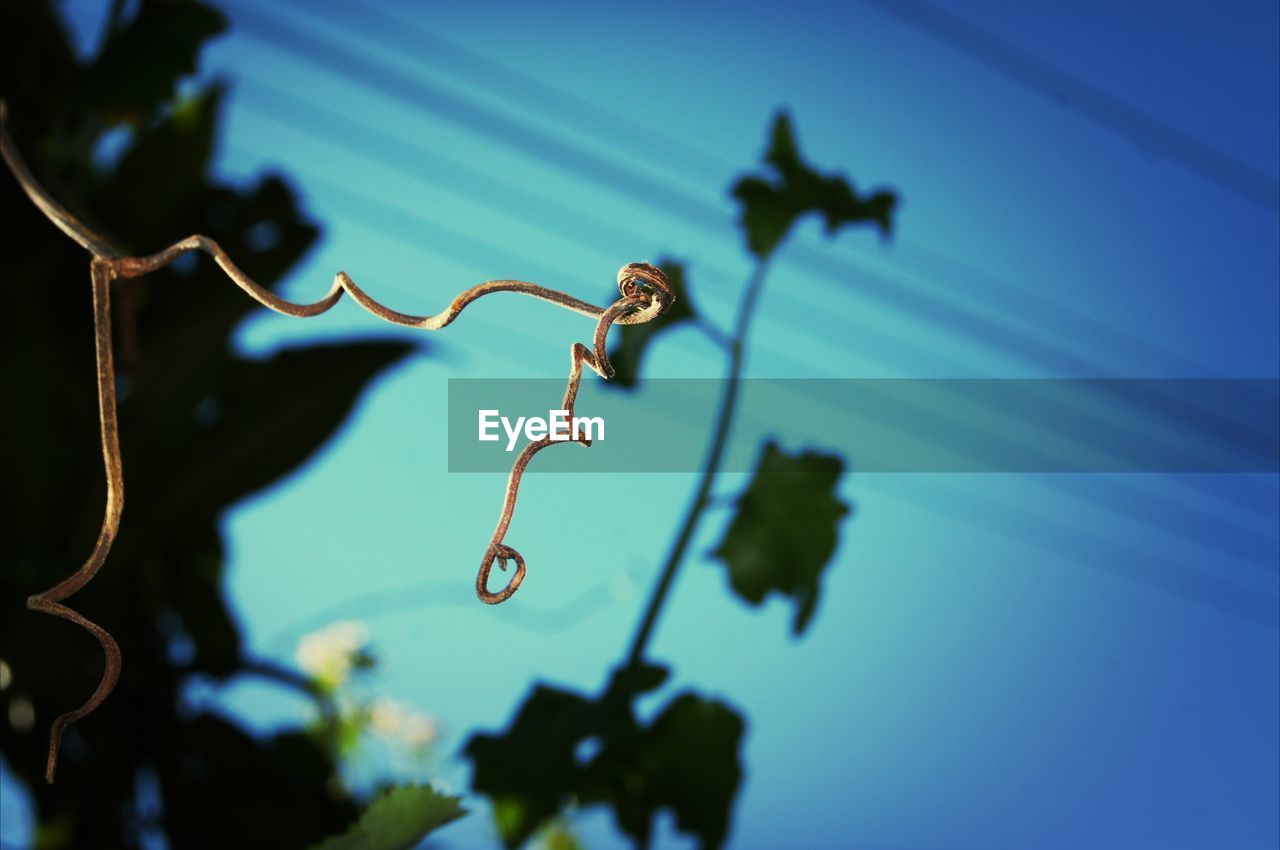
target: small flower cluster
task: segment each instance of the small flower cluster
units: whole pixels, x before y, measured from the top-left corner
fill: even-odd
[[[387,739],[394,740],[415,748],[427,747],[436,741],[439,735],[439,729],[436,720],[428,715],[412,711],[398,701],[388,698],[378,698],[369,705],[369,728],[376,734]]]
[[[354,672],[373,669],[376,661],[369,649],[369,629],[362,623],[342,620],[304,636],[297,646],[296,659],[300,667],[328,697],[335,709],[334,714],[314,727],[335,753],[347,758],[354,756],[365,733],[371,733],[394,747],[406,748],[414,759],[421,758],[440,736],[439,725],[433,717],[413,710],[404,703],[388,697],[366,698],[352,680]]]
[[[368,628],[362,623],[351,621],[341,621],[304,636],[299,643],[296,654],[298,665],[320,685],[328,690],[333,690],[346,683],[354,669],[372,666],[372,657],[366,649],[369,638]]]

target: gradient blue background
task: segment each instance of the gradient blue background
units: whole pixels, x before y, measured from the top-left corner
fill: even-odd
[[[770,116],[785,104],[811,162],[847,172],[860,187],[894,186],[904,198],[893,240],[852,232],[829,243],[806,221],[773,269],[752,339],[749,375],[811,377],[1277,377],[1280,261],[1275,207],[1250,202],[1053,98],[863,3],[383,4],[378,15],[343,3],[229,7],[235,29],[206,52],[201,77],[231,83],[218,172],[235,181],[279,169],[294,181],[325,237],[286,285],[287,296],[311,300],[344,268],[377,297],[406,312],[435,312],[465,285],[500,276],[535,280],[604,304],[621,263],[669,255],[687,260],[697,307],[725,328],[749,267],[726,186],[760,157]],[[729,517],[722,509],[705,523],[652,643],[652,656],[675,666],[674,683],[727,699],[747,713],[746,774],[728,846],[735,848],[1271,848],[1280,843],[1277,475],[857,475],[857,457],[841,491],[855,505],[809,634],[790,639],[790,608],[779,601],[751,610],[729,595],[721,568],[703,559]],[[249,498],[227,516],[228,593],[252,651],[290,664],[297,636],[336,618],[366,620],[382,663],[372,685],[442,719],[440,758],[425,771],[372,763],[366,774],[469,785],[458,748],[473,731],[501,729],[535,680],[594,692],[622,653],[695,480],[692,475],[532,477],[508,540],[529,559],[529,578],[513,602],[495,609],[475,602],[470,582],[497,515],[504,476],[446,474],[443,401],[448,377],[557,377],[590,322],[516,296],[482,301],[417,357],[372,385],[341,435],[290,481]],[[974,2],[947,4],[952,14],[1277,180],[1280,127],[1277,6],[1272,2]],[[462,122],[436,102],[366,85],[338,61],[306,61],[253,25],[263,15],[502,117]],[[401,335],[350,305],[307,323],[261,313],[243,326],[236,344],[259,354],[297,341]],[[305,708],[291,696],[249,683],[192,692],[192,700],[242,714],[258,729],[296,723]],[[649,376],[717,376],[720,353],[693,329],[666,337],[645,365]],[[441,832],[431,847],[496,846],[483,801],[475,814]],[[573,814],[588,848],[625,846],[602,811]],[[65,7],[90,47],[106,5],[75,0]],[[546,137],[587,151],[614,167],[555,153]],[[839,259],[831,275],[816,274],[801,252]],[[692,846],[664,819],[658,846]],[[655,204],[655,183],[690,200]],[[805,446],[803,422],[781,441]]]

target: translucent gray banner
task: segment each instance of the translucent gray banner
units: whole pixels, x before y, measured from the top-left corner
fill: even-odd
[[[835,380],[753,379],[740,383],[737,418],[723,469],[749,473],[757,460],[759,440],[771,436],[790,446],[804,446],[844,455],[857,471],[882,473],[957,472],[1280,472],[1280,381],[1273,379],[864,379]],[[611,387],[589,374],[584,377],[575,412],[594,439],[590,448],[570,442],[545,448],[530,465],[530,472],[694,472],[702,467],[725,382],[712,379],[650,379],[634,392]],[[567,430],[550,412],[559,409],[565,381],[557,379],[450,379],[448,406],[448,463],[450,472],[506,472],[530,435],[540,436],[537,419]],[[492,439],[480,440],[481,425]]]

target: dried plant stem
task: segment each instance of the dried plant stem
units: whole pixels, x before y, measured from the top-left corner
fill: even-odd
[[[124,481],[117,420],[111,325],[110,288],[114,279],[139,277],[165,267],[187,252],[198,251],[210,255],[226,275],[249,296],[267,308],[292,317],[306,318],[326,312],[346,293],[363,309],[389,323],[424,330],[439,330],[449,325],[474,300],[496,292],[513,292],[537,298],[597,320],[592,349],[573,343],[569,378],[562,406],[572,414],[584,363],[606,380],[614,377],[604,349],[612,324],[640,324],[660,316],[673,302],[672,288],[660,269],[645,263],[629,263],[619,270],[617,281],[621,297],[604,309],[557,290],[518,280],[492,280],[474,286],[457,295],[444,311],[434,315],[410,315],[390,309],[364,292],[345,272],[338,272],[327,294],[313,303],[293,303],[274,294],[247,276],[214,240],[202,235],[192,235],[153,255],[129,256],[92,231],[50,196],[30,172],[8,133],[4,105],[0,101],[0,154],[32,203],[66,235],[90,253],[101,433],[105,463],[107,496],[102,530],[91,554],[81,567],[53,588],[29,597],[27,607],[65,619],[90,631],[102,645],[106,661],[104,673],[96,690],[84,705],[55,719],[52,727],[45,779],[53,781],[61,739],[67,727],[93,711],[111,692],[120,676],[121,654],[113,638],[105,630],[61,603],[86,585],[104,564],[118,531],[123,505]],[[525,575],[525,561],[515,549],[502,543],[514,512],[521,477],[533,456],[554,441],[548,437],[526,446],[516,460],[508,480],[500,517],[477,575],[476,587],[479,598],[490,605],[504,601],[517,591]],[[494,560],[505,571],[508,559],[515,559],[518,568],[506,587],[496,593],[488,591],[488,579]]]
[[[118,433],[111,328],[110,291],[112,272],[108,263],[95,258],[91,264],[97,369],[97,383],[106,484],[106,503],[101,531],[90,556],[78,570],[50,589],[27,598],[27,608],[68,620],[91,632],[102,646],[106,661],[104,672],[97,689],[81,707],[56,718],[51,728],[51,737],[46,766],[46,781],[53,782],[61,739],[67,727],[91,712],[111,693],[119,677],[121,666],[121,655],[118,645],[108,632],[61,602],[87,585],[103,565],[118,531],[124,501],[124,480]]]
[[[515,549],[502,543],[512,519],[520,482],[526,468],[534,455],[553,443],[569,441],[571,435],[557,434],[554,439],[549,435],[526,445],[517,457],[509,476],[500,517],[478,573],[476,583],[477,594],[482,601],[491,604],[498,604],[514,594],[524,579],[525,565],[523,558]],[[605,347],[609,328],[621,316],[633,308],[622,299],[606,310],[600,317],[593,340],[594,352],[580,343],[573,343],[570,353],[571,359],[570,373],[561,406],[567,413],[567,418],[572,421],[584,363],[606,379],[612,378],[614,371],[607,358]],[[491,593],[487,587],[490,572],[495,559],[501,570],[506,571],[508,558],[516,561],[516,570],[505,588],[497,593]],[[592,442],[584,437],[573,441],[589,447]]]
[[[630,666],[640,665],[658,618],[702,516],[711,503],[711,493],[726,450],[735,412],[745,356],[745,342],[767,272],[767,261],[762,260],[756,267],[743,294],[733,335],[728,344],[729,357],[725,386],[717,413],[713,438],[701,471],[694,497],[677,532],[668,555],[632,641],[628,656]]]

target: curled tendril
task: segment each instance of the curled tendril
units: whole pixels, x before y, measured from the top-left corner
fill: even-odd
[[[584,363],[606,380],[615,375],[604,350],[611,325],[644,324],[662,314],[675,299],[670,283],[659,268],[645,263],[630,263],[618,271],[620,298],[607,308],[600,308],[562,292],[519,280],[491,280],[466,289],[439,314],[420,316],[393,311],[364,292],[346,272],[339,272],[324,297],[312,303],[295,303],[275,295],[248,277],[213,239],[195,234],[149,256],[128,256],[69,213],[34,179],[9,135],[4,103],[0,100],[0,154],[32,203],[58,228],[90,253],[98,395],[107,494],[102,529],[90,556],[76,571],[52,588],[28,597],[27,608],[65,619],[89,631],[102,644],[106,667],[97,689],[81,707],[60,716],[52,724],[45,779],[52,783],[64,730],[100,706],[116,685],[123,664],[119,647],[108,632],[62,602],[88,584],[104,564],[118,531],[123,507],[124,485],[119,439],[112,344],[110,291],[113,280],[138,277],[163,268],[187,252],[206,252],[235,284],[264,307],[288,316],[304,318],[327,312],[346,294],[370,314],[390,323],[425,330],[439,330],[451,324],[468,304],[490,293],[513,292],[535,297],[597,320],[592,349],[576,342],[572,345],[569,377],[562,405],[572,419]],[[526,565],[518,551],[502,543],[513,516],[521,477],[533,456],[556,440],[547,437],[527,445],[517,457],[507,483],[500,517],[477,575],[476,593],[483,602],[495,605],[513,596],[525,577]],[[496,594],[488,590],[488,578],[495,561],[504,572],[512,559],[517,569],[506,586]]]
[[[606,380],[613,378],[614,370],[607,357],[605,346],[609,329],[614,324],[635,324],[651,320],[662,314],[673,302],[674,294],[665,274],[657,267],[643,263],[630,263],[618,272],[618,285],[622,297],[599,315],[591,350],[577,341],[571,345],[569,376],[561,407],[572,421],[584,363]],[[522,475],[533,456],[553,443],[567,441],[568,435],[557,434],[544,437],[525,446],[516,459],[508,479],[501,514],[477,575],[476,587],[479,598],[489,604],[501,603],[513,595],[524,579],[525,563],[518,551],[502,543],[512,519]],[[504,588],[495,594],[488,590],[488,580],[494,561],[505,571],[508,558],[516,561],[516,571]],[[573,440],[589,447],[590,439],[580,438]]]

